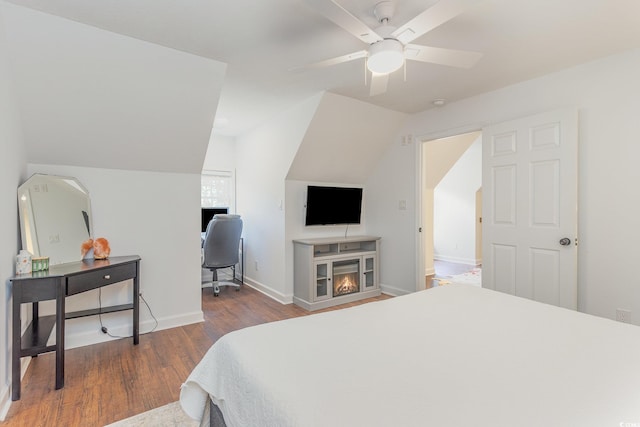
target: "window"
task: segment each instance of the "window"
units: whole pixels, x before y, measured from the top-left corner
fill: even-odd
[[[204,170],[201,176],[201,207],[228,207],[231,213],[234,211],[235,197],[234,179],[233,172],[229,171],[210,171]]]

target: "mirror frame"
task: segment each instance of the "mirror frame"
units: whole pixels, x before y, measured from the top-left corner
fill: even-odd
[[[43,174],[36,173],[18,187],[18,202],[22,248],[27,250],[35,257],[49,256],[51,265],[73,262],[81,260],[81,243],[93,236],[93,222],[91,210],[91,201],[89,193],[85,186],[74,177]],[[78,194],[70,193],[66,195],[68,199],[82,195],[77,204],[86,205],[86,210],[82,209],[81,225],[68,222],[60,223],[55,221],[74,215],[64,211],[68,200],[61,205],[44,198],[44,193],[48,196],[62,185],[71,186]],[[39,217],[46,218],[47,221],[35,221]],[[45,236],[49,236],[49,241],[43,240]],[[63,231],[74,231],[67,234]],[[58,251],[51,251],[57,247]],[[47,245],[49,250],[43,249]]]

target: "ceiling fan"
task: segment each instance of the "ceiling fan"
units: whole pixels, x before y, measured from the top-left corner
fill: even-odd
[[[463,68],[472,68],[481,57],[482,53],[424,46],[410,43],[414,40],[462,13],[470,7],[477,4],[479,0],[441,0],[400,27],[389,25],[395,11],[394,1],[382,1],[375,6],[374,14],[380,24],[375,30],[369,27],[333,0],[305,0],[309,6],[368,45],[366,49],[307,65],[303,68],[315,68],[329,66],[366,57],[366,68],[372,73],[370,91],[370,97],[386,92],[389,74],[401,68],[407,60],[411,60]]]

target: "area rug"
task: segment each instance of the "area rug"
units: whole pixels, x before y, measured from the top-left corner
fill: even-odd
[[[457,284],[464,284],[482,287],[481,268],[475,268],[468,272],[439,279],[438,279],[438,286],[450,284],[454,283]]]
[[[104,427],[174,427],[192,427],[196,427],[200,424],[185,414],[181,407],[179,402],[175,402],[150,410],[126,419],[110,424]]]

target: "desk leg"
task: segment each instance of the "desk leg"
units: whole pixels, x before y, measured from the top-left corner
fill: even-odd
[[[66,279],[61,279],[57,285],[58,287],[56,298],[56,384],[55,389],[60,389],[64,387],[64,373],[65,337],[64,330],[65,332],[65,285]]]
[[[139,286],[140,266],[139,260],[136,264],[136,270],[137,268],[136,276],[133,280],[133,337],[134,345],[139,344],[139,321],[140,291]]]
[[[13,282],[12,287],[13,287],[12,292],[13,299],[12,308],[12,401],[20,400],[21,386],[21,313],[20,314],[21,307],[21,289],[20,285]]]
[[[32,303],[32,323],[34,330],[34,331],[38,329],[39,323],[39,302],[37,301]]]

